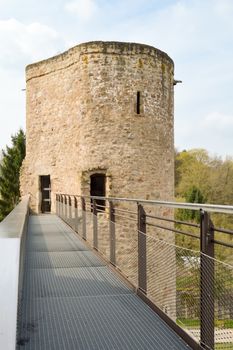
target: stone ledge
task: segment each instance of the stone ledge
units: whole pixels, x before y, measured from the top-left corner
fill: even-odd
[[[21,301],[23,277],[24,255],[24,241],[27,225],[29,202],[29,196],[25,196],[22,200],[0,224],[0,274],[1,278],[0,289],[0,311],[1,309],[0,318],[0,349],[9,350],[15,350],[16,346],[17,328],[18,299]]]
[[[22,235],[25,222],[25,221],[27,217],[29,204],[29,194],[28,196],[24,196],[22,200],[10,213],[0,224],[0,238],[20,238]]]

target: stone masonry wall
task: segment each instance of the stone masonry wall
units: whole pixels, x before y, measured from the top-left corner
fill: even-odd
[[[173,134],[173,62],[166,54],[152,47],[140,44],[111,42],[92,42],[79,45],[58,56],[27,66],[26,70],[27,92],[27,113],[26,132],[27,138],[26,155],[21,174],[21,194],[31,193],[31,209],[36,212],[40,211],[39,175],[50,175],[52,191],[52,211],[55,210],[55,192],[89,195],[89,175],[99,170],[106,173],[108,181],[107,195],[111,196],[171,200],[173,196],[174,169],[173,158],[174,145]],[[137,91],[141,92],[141,114],[136,114],[136,99]]]

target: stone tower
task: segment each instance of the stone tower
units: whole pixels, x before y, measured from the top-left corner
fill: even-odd
[[[31,209],[36,212],[55,210],[55,192],[90,195],[91,177],[94,173],[105,178],[105,187],[104,192],[106,196],[169,200],[173,199],[174,182],[173,87],[174,79],[173,74],[174,64],[167,54],[151,46],[133,43],[107,42],[89,42],[74,47],[64,53],[40,62],[29,65],[26,69],[27,116],[26,127],[26,154],[21,173],[21,194],[31,193]],[[42,207],[43,191],[46,187],[51,188],[51,206]]]

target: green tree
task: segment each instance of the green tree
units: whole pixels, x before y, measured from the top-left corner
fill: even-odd
[[[200,190],[207,199],[207,195],[210,191],[210,181],[209,181],[211,170],[211,159],[206,151],[202,149],[194,149],[187,151],[183,151],[176,154],[175,168],[176,190],[176,196],[184,198],[186,193],[194,186]]]
[[[3,158],[2,158],[0,166],[0,222],[12,210],[19,201],[20,197],[19,179],[20,173],[20,169],[23,160],[25,156],[25,134],[21,128],[18,133],[11,137],[12,143],[12,147],[6,147],[6,150],[2,151]]]
[[[200,149],[193,149],[188,151],[176,152],[175,157],[175,171],[176,197],[183,201],[187,194],[190,190],[190,188],[194,187],[198,188],[204,197],[207,203],[232,205],[233,191],[233,159],[229,157],[225,160],[215,156],[210,156],[206,150]]]
[[[187,203],[205,203],[205,199],[200,189],[195,186],[193,186],[189,188],[189,189],[185,194],[184,196]],[[200,215],[199,211],[184,209],[179,209],[176,215],[179,220],[186,221],[192,221],[199,222],[200,220]]]
[[[233,158],[228,156],[225,160],[219,157],[209,155],[207,151],[203,149],[194,149],[180,152],[176,152],[175,170],[176,186],[176,199],[181,202],[202,203],[218,204],[233,205]],[[215,227],[233,230],[233,215],[220,213],[211,213],[211,219]],[[183,210],[180,209],[175,212],[176,219],[183,221],[195,222],[199,221],[199,211]],[[216,257],[227,262],[232,264],[232,249],[216,245],[215,250]],[[192,249],[198,249],[197,240],[187,236],[181,235],[177,235],[177,244]],[[225,235],[221,233],[215,232],[215,238],[221,240],[232,243],[233,235]],[[188,230],[191,233],[200,234],[199,230],[194,227],[189,227]],[[176,225],[180,229],[182,228],[185,232],[185,227],[180,225]]]
[[[193,186],[186,192],[185,196],[186,202],[193,203],[205,203],[205,199],[199,188],[195,187],[197,186]],[[193,220],[197,222],[201,221],[200,220],[200,214],[198,211],[190,210],[186,210],[186,215],[188,220]]]

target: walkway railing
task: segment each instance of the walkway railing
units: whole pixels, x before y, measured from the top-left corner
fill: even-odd
[[[139,296],[145,301],[194,349],[233,349],[233,233],[232,226],[227,228],[218,228],[214,223],[219,221],[219,213],[228,217],[228,221],[232,223],[233,207],[201,204],[179,203],[118,198],[90,197],[64,194],[56,194],[56,210],[58,215],[107,260],[121,272],[135,287]],[[174,219],[174,210],[190,213],[199,212],[199,220],[182,220]]]

